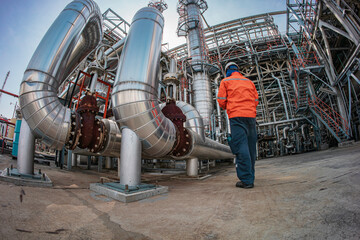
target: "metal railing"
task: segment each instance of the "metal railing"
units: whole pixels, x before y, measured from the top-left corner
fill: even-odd
[[[320,99],[317,97],[313,96],[312,98],[308,98],[308,100],[309,106],[313,108],[314,110],[326,123],[334,132],[339,138],[342,138],[341,133],[345,134],[347,137],[349,134],[349,125],[347,121],[338,113],[328,105]]]

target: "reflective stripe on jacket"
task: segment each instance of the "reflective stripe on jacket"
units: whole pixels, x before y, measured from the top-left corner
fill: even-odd
[[[258,104],[258,93],[254,84],[252,81],[246,78],[242,74],[235,72],[229,77],[225,78],[221,81],[220,86],[218,93],[217,100],[221,108],[226,109],[229,118],[240,117],[247,117],[256,118],[256,108]]]

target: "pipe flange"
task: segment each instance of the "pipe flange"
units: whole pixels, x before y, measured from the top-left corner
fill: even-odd
[[[96,120],[93,133],[93,140],[88,147],[90,151],[91,152],[96,153],[104,149],[104,144],[102,143],[106,142],[106,128],[103,122],[97,119]]]
[[[192,140],[191,135],[186,128],[182,128],[182,131],[179,132],[179,137],[177,137],[177,141],[173,150],[170,154],[176,157],[181,157],[187,155],[190,151],[192,147],[192,143],[191,145]]]
[[[68,149],[73,150],[76,148],[79,142],[79,139],[81,135],[81,118],[79,114],[78,113],[74,113],[72,114],[71,115],[71,124],[70,135],[69,140],[66,145]]]

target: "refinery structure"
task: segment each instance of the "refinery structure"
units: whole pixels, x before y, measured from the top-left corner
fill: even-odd
[[[154,0],[136,12],[131,21],[109,8],[103,13],[94,0],[72,0],[60,13],[35,49],[17,89],[3,89],[9,76],[8,72],[0,90],[0,98],[6,94],[17,100],[13,118],[0,117],[0,239],[7,239],[233,239],[359,239],[360,233],[360,142],[360,0],[283,0],[287,7],[281,11],[245,16],[210,26],[203,15],[212,5],[205,0],[178,0],[176,6],[178,22],[176,32],[187,43],[171,48],[162,42],[164,25],[167,20],[162,13],[169,7],[164,0]],[[227,74],[225,66],[235,62],[241,74],[253,82],[258,93],[256,124],[257,133],[255,175],[254,185],[239,181],[238,163],[229,146],[231,138],[230,121],[225,110],[220,108],[217,99],[225,99],[220,85]],[[278,25],[286,26],[280,32]]]
[[[19,101],[22,120],[19,136],[16,174],[34,174],[34,146],[41,143],[52,149],[57,150],[56,161],[70,170],[83,155],[111,167],[118,158],[120,188],[139,186],[141,182],[141,167],[149,163],[170,162],[184,162],[188,176],[197,176],[205,164],[214,165],[216,161],[230,161],[234,158],[227,143],[230,130],[226,112],[219,107],[216,100],[219,85],[225,74],[224,67],[229,62],[237,63],[243,75],[253,81],[259,94],[259,104],[257,108],[257,130],[258,134],[257,159],[305,153],[359,140],[360,93],[360,3],[355,0],[287,0],[285,11],[272,12],[239,18],[212,26],[208,25],[202,14],[210,7],[205,0],[179,0],[177,7],[179,17],[177,35],[186,39],[186,43],[171,49],[166,49],[162,43],[164,20],[162,13],[168,7],[164,1],[153,1],[146,7],[139,10],[129,23],[110,8],[102,14],[93,0],[78,0],[67,5],[46,33],[33,55],[26,70],[20,88]],[[279,15],[286,16],[286,34],[281,34],[274,18]]]

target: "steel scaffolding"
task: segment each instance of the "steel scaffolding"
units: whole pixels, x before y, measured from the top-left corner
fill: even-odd
[[[211,26],[204,30],[204,39],[210,63],[218,67],[220,74],[224,75],[223,68],[228,61],[235,61],[240,67],[242,74],[252,80],[255,84],[260,96],[257,119],[259,124],[258,131],[266,143],[259,147],[259,154],[263,156],[270,156],[319,148],[324,145],[333,143],[333,139],[338,142],[342,142],[352,138],[358,139],[359,127],[359,116],[360,108],[358,103],[359,91],[359,44],[360,34],[359,1],[307,0],[287,0],[287,10],[242,18]],[[189,54],[186,43],[168,51],[168,55],[177,57],[178,65],[181,69],[188,60]],[[286,35],[281,35],[273,17],[275,15],[286,15],[287,20]],[[180,92],[192,92],[191,84],[183,83]],[[301,131],[297,125],[307,126],[308,132]],[[220,124],[215,121],[216,126],[226,126],[226,120]],[[186,76],[191,78],[191,74],[185,70]],[[216,70],[211,77],[215,78]],[[287,136],[293,131],[293,136]],[[266,150],[261,148],[272,148]]]

